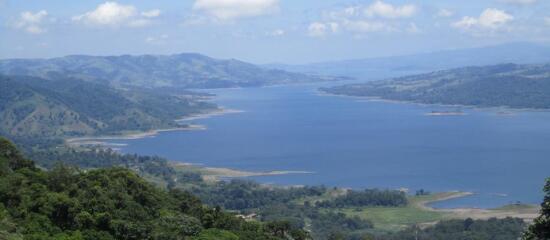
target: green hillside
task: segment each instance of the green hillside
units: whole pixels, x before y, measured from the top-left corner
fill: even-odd
[[[513,108],[530,108],[545,109],[550,108],[550,64],[542,65],[527,65],[503,64],[494,66],[478,67],[469,67],[398,78],[388,80],[348,85],[321,89],[326,92],[340,95],[374,97],[385,99],[432,104],[468,105],[472,106],[491,107],[507,106]]]
[[[60,165],[50,171],[43,171],[35,167],[33,163],[23,158],[14,146],[5,139],[0,138],[0,239],[13,240],[19,239],[54,240],[64,239],[87,240],[114,239],[137,240],[156,239],[160,240],[185,239],[194,240],[255,239],[304,239],[308,234],[283,223],[271,223],[247,222],[217,208],[205,207],[198,199],[183,191],[177,190],[164,191],[155,187],[129,170],[118,168],[84,171]]]
[[[176,127],[177,123],[173,120],[186,115],[216,109],[215,105],[201,101],[196,97],[185,95],[164,94],[151,91],[131,89],[127,90],[115,89],[104,85],[72,79],[47,80],[30,77],[10,77],[0,76],[0,133],[9,136],[27,138],[48,138],[89,135],[114,133],[122,131],[145,130],[160,128]]]

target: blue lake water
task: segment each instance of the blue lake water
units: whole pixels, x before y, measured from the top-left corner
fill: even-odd
[[[218,95],[213,101],[226,108],[243,110],[244,112],[191,121],[195,123],[206,125],[209,129],[202,131],[187,131],[165,132],[155,137],[133,140],[118,140],[112,142],[129,144],[122,148],[122,152],[162,156],[174,160],[208,166],[260,171],[280,170],[285,171],[309,171],[314,173],[252,178],[263,183],[291,185],[320,185],[360,188],[408,188],[413,192],[421,188],[434,192],[456,190],[476,192],[474,196],[434,204],[435,207],[495,207],[515,202],[538,203],[542,200],[542,189],[545,178],[550,176],[550,112],[519,111],[512,115],[499,115],[497,110],[461,109],[468,115],[460,116],[425,116],[433,110],[455,110],[449,107],[368,101],[354,98],[331,96],[320,96],[313,85],[260,88],[211,90]]]

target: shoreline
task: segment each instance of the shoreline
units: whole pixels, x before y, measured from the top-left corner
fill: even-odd
[[[425,211],[435,212],[443,214],[450,218],[457,219],[464,219],[469,218],[486,220],[492,218],[498,218],[500,219],[510,217],[520,218],[527,222],[532,222],[535,218],[539,216],[540,207],[538,205],[526,204],[510,204],[495,208],[474,208],[470,207],[466,208],[435,208],[430,206],[430,204],[459,198],[462,198],[474,195],[476,193],[470,192],[451,191],[453,192],[435,193],[432,199],[421,200],[411,203],[411,205]]]
[[[75,147],[87,145],[113,146],[125,146],[128,144],[123,144],[109,143],[105,140],[130,140],[141,139],[149,137],[153,137],[163,132],[180,131],[189,131],[206,130],[207,128],[203,125],[187,125],[189,126],[175,128],[159,129],[151,130],[143,132],[127,133],[123,133],[120,135],[103,136],[93,137],[82,137],[65,139],[65,144],[69,146]]]
[[[123,132],[119,135],[115,135],[99,136],[95,137],[93,136],[70,138],[64,140],[65,144],[71,147],[77,147],[95,145],[106,147],[112,146],[115,147],[127,146],[127,144],[108,143],[107,140],[132,140],[141,139],[149,137],[153,137],[163,132],[182,131],[192,131],[207,130],[207,126],[199,124],[186,124],[186,126],[162,129],[154,129],[146,131],[127,132]],[[227,114],[240,113],[244,112],[244,111],[232,109],[219,108],[214,110],[195,114],[175,120],[176,123],[191,121],[201,119],[206,119],[211,117],[220,116]]]
[[[193,114],[192,115],[181,118],[174,120],[177,122],[184,122],[198,120],[203,119],[207,119],[213,117],[229,114],[241,113],[246,112],[242,110],[232,109],[223,108],[223,107],[215,110],[203,113]]]
[[[331,93],[323,91],[317,89],[317,95],[324,97],[337,97],[350,98],[367,102],[380,102],[396,104],[408,104],[426,107],[434,106],[436,107],[457,108],[461,108],[473,110],[478,111],[500,111],[495,113],[500,116],[514,115],[515,113],[522,112],[550,112],[550,108],[517,108],[506,106],[482,106],[468,105],[454,104],[432,103],[425,103],[413,101],[397,100],[384,98],[376,96],[357,96]]]
[[[295,174],[314,174],[314,172],[306,171],[275,170],[273,171],[250,171],[219,167],[205,167],[198,165],[189,163],[177,162],[171,162],[171,165],[176,168],[189,168],[194,169],[200,173],[205,181],[215,182],[220,181],[227,178],[243,178],[252,177],[273,176],[277,176]]]

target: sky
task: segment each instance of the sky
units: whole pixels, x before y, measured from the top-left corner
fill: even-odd
[[[48,58],[76,54],[98,55],[149,54],[173,54],[185,52],[201,53],[212,57],[227,59],[233,58],[254,63],[280,63],[295,64],[350,59],[403,55],[453,49],[487,46],[513,42],[534,42],[544,44],[550,43],[550,0],[327,0],[134,0],[104,1],[88,0],[84,1],[64,0],[0,0],[0,58]]]

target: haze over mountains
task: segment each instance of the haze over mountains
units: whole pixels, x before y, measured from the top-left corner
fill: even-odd
[[[376,80],[442,70],[470,66],[474,66],[493,65],[505,63],[526,64],[533,64],[550,62],[550,47],[531,43],[512,43],[486,47],[465,49],[451,50],[420,54],[386,57],[324,62],[300,65],[270,64],[265,66],[271,68],[280,69],[288,71],[320,75],[346,76],[356,78],[362,80]]]
[[[186,53],[173,55],[109,56],[94,56],[76,55],[58,58],[46,59],[22,59],[0,60],[0,74],[9,75],[19,75],[39,77],[45,79],[72,78],[103,83],[118,87],[141,87],[202,88],[249,87],[277,84],[309,82],[329,80],[331,78],[323,78],[297,73],[292,73],[280,70],[267,69],[248,63],[237,60],[220,60],[197,54]]]

